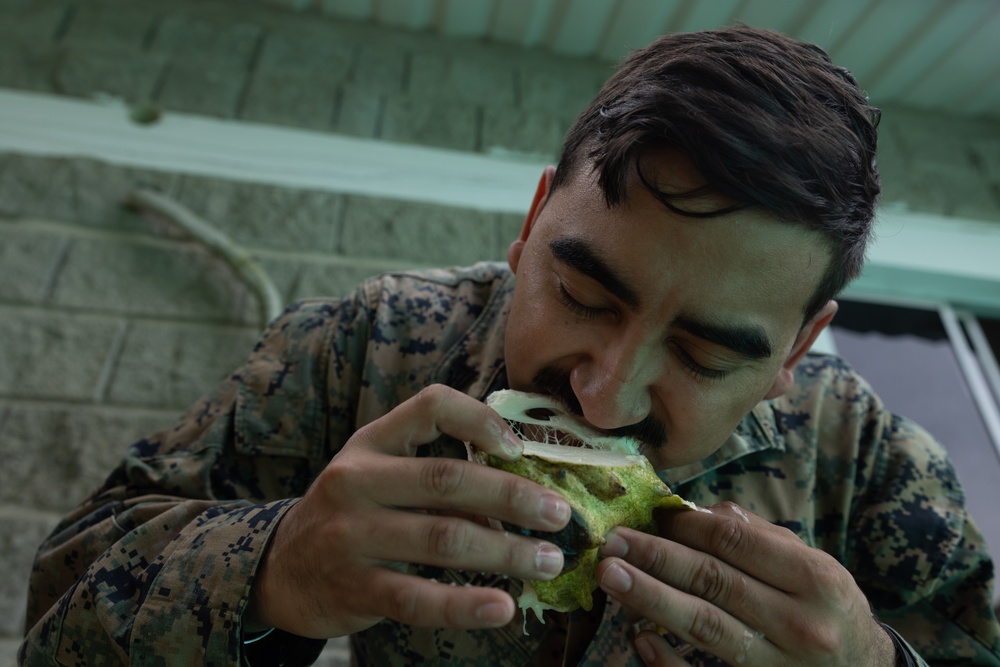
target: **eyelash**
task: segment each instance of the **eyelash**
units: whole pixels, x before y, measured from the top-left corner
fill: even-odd
[[[688,372],[700,379],[705,379],[713,381],[721,381],[727,377],[727,371],[707,368],[695,362],[693,358],[688,353],[678,346],[675,346],[676,353],[682,364]]]
[[[558,296],[561,303],[576,315],[583,319],[595,319],[604,313],[605,309],[591,307],[581,303],[572,297],[566,289],[564,285],[560,282],[558,286]]]

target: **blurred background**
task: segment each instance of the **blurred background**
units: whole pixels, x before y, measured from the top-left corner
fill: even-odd
[[[279,301],[345,292],[361,279],[387,270],[501,259],[519,229],[542,168],[557,158],[563,133],[623,55],[662,34],[745,22],[817,43],[853,72],[883,114],[879,151],[884,190],[876,241],[864,276],[847,294],[832,335],[821,343],[861,368],[891,407],[928,427],[953,453],[975,516],[1000,554],[1000,418],[996,415],[1000,381],[995,360],[1000,338],[1000,4],[995,0],[229,0],[0,0],[0,564],[0,667],[11,666],[23,625],[26,580],[35,548],[59,518],[98,485],[131,441],[171,421],[245,358],[268,313],[257,293],[219,256],[175,220],[122,206],[128,193],[149,188],[181,204],[251,255],[273,283]],[[322,664],[347,665],[343,643],[331,642]]]

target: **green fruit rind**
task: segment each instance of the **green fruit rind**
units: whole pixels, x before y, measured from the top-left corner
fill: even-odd
[[[604,535],[617,525],[649,532],[654,530],[653,511],[657,508],[700,509],[675,495],[660,479],[647,458],[639,453],[639,443],[631,438],[610,437],[575,418],[562,404],[549,397],[504,389],[489,395],[486,403],[511,424],[523,442],[523,454],[517,461],[505,461],[469,446],[470,459],[523,477],[564,495],[574,513],[567,528],[556,533],[539,533],[510,528],[551,541],[563,550],[565,561],[563,573],[549,581],[525,581],[518,603],[526,626],[529,609],[544,623],[543,612],[547,609],[566,612],[580,608],[592,610],[600,546],[605,542]]]
[[[530,442],[525,442],[522,457],[513,463],[488,455],[485,462],[492,467],[513,473],[561,493],[584,520],[588,529],[588,539],[574,566],[552,580],[527,582],[517,604],[526,613],[530,608],[541,621],[543,610],[550,609],[565,612],[581,607],[589,611],[593,605],[592,593],[597,588],[596,568],[599,561],[598,550],[605,541],[603,536],[617,525],[650,532],[654,528],[653,513],[654,508],[695,508],[692,504],[673,494],[659,478],[645,456]]]

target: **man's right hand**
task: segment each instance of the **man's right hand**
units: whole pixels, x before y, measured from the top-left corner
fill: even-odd
[[[530,580],[550,580],[560,572],[564,561],[560,550],[550,543],[489,528],[475,518],[489,517],[534,530],[551,532],[563,528],[570,518],[570,507],[559,494],[512,474],[458,459],[413,458],[416,448],[445,434],[509,461],[520,457],[521,443],[494,410],[468,396],[439,384],[425,389],[378,420],[357,431],[279,524],[258,570],[244,622],[258,627],[277,627],[302,637],[329,638],[361,631],[386,617],[415,626],[467,629],[503,626],[514,618],[514,602],[505,591],[490,588],[453,586],[406,574],[405,564],[414,563],[479,572],[493,572]]]

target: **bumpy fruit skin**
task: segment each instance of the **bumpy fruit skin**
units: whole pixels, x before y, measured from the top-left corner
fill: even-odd
[[[567,529],[553,534],[529,533],[553,542],[563,550],[566,564],[562,574],[551,581],[528,581],[518,603],[524,613],[530,608],[541,621],[545,608],[565,612],[581,607],[589,611],[593,605],[592,593],[597,587],[596,574],[599,547],[604,543],[604,535],[615,526],[624,526],[649,532],[654,526],[652,513],[655,508],[695,507],[673,494],[659,478],[646,458],[638,454],[623,454],[527,442],[523,456],[513,463],[488,455],[485,462],[492,467],[511,472],[559,492],[568,500],[573,510],[573,517]]]
[[[651,532],[654,525],[652,514],[655,507],[698,509],[672,493],[656,474],[648,460],[639,453],[639,443],[631,439],[608,436],[578,419],[562,404],[550,397],[502,389],[487,397],[487,404],[509,423],[523,441],[524,449],[520,459],[511,463],[489,455],[467,443],[469,459],[527,478],[562,494],[569,502],[573,511],[569,526],[555,533],[528,531],[515,526],[503,525],[504,529],[550,541],[564,552],[564,571],[552,581],[526,581],[518,602],[526,622],[529,608],[542,621],[545,608],[566,612],[582,607],[589,611],[593,605],[592,593],[597,588],[596,575],[598,552],[609,529],[620,525]]]

